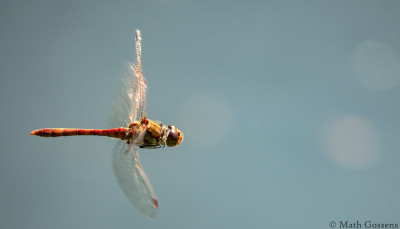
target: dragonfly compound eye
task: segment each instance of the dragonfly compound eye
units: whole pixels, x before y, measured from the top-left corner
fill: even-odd
[[[172,147],[179,145],[180,143],[183,139],[183,133],[178,129],[174,126],[173,125],[169,125],[168,128],[169,130],[168,135],[166,141],[167,146]]]

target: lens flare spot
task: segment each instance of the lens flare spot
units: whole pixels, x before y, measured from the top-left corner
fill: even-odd
[[[344,167],[356,169],[368,168],[376,165],[382,155],[381,138],[375,127],[367,120],[365,118],[353,115],[347,115],[336,118],[327,123],[324,133],[324,147],[329,158],[336,163]]]

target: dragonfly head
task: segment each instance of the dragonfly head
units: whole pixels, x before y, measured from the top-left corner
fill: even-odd
[[[166,145],[169,147],[173,147],[179,145],[180,143],[183,139],[183,133],[177,128],[173,125],[168,125],[170,126],[164,127],[164,134],[166,141]]]

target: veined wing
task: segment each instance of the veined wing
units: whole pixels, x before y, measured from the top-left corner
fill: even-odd
[[[141,35],[140,30],[136,30],[136,45],[137,59],[136,64],[130,64],[127,72],[122,79],[122,88],[120,94],[115,101],[111,117],[111,127],[115,128],[116,127],[125,126],[130,123],[138,121],[144,117],[146,117],[147,108],[146,95],[147,88],[146,81],[144,77],[142,72],[141,57]]]
[[[146,81],[144,77],[142,72],[141,55],[141,41],[142,39],[140,30],[136,30],[136,43],[137,63],[134,65],[130,66],[133,71],[138,83],[137,88],[138,89],[134,92],[136,93],[134,96],[137,101],[137,107],[132,107],[132,113],[137,113],[135,114],[140,115],[140,119],[145,118],[146,118],[147,112],[147,107],[146,92],[147,88]]]
[[[158,203],[153,189],[141,165],[138,153],[133,145],[134,144],[128,144],[123,141],[119,141],[116,145],[113,151],[113,166],[117,179],[125,194],[134,207],[138,209],[141,213],[150,218],[154,218],[158,209]]]

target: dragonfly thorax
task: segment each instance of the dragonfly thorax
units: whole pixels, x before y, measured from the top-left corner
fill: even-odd
[[[157,148],[166,146],[173,147],[179,145],[183,138],[183,133],[179,129],[172,125],[166,126],[162,126],[161,122],[158,122],[143,118],[140,122],[133,122],[127,126],[126,137],[125,139],[128,144],[132,143],[142,148]]]

